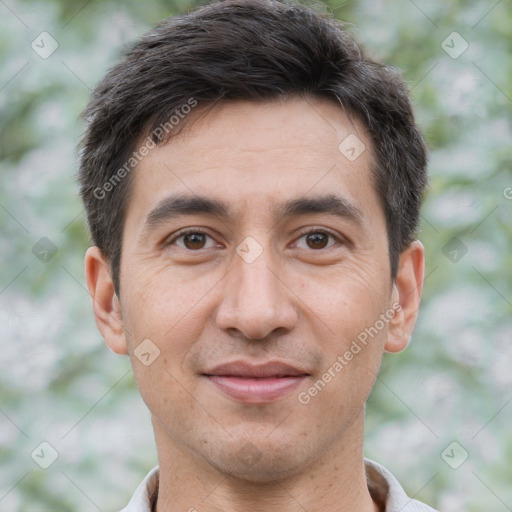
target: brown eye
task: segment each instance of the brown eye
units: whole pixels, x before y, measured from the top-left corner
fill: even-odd
[[[183,241],[186,248],[192,250],[199,249],[203,248],[205,241],[205,233],[192,233],[183,236]]]
[[[336,245],[336,242],[340,243],[341,241],[338,237],[328,231],[318,230],[310,230],[302,234],[299,238],[297,243],[300,249],[305,249],[320,250],[324,249],[328,249],[334,245]],[[303,244],[301,248],[299,243],[303,238],[305,241],[305,247]]]
[[[313,249],[321,249],[325,248],[328,242],[329,235],[325,233],[319,232],[314,232],[306,235],[306,239],[309,247]]]
[[[192,228],[179,232],[169,241],[167,245],[175,245],[182,249],[190,251],[196,251],[210,247],[212,247],[213,240],[211,236],[204,232]],[[210,246],[208,246],[208,238],[210,241]]]

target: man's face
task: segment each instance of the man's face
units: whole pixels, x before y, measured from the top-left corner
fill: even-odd
[[[378,322],[382,315],[391,312],[398,295],[391,278],[385,217],[371,178],[371,145],[363,130],[333,102],[308,98],[259,103],[244,102],[221,105],[190,123],[180,136],[152,150],[136,169],[124,227],[120,279],[121,289],[120,305],[127,349],[132,359],[135,378],[141,394],[152,414],[157,441],[186,453],[198,463],[257,482],[291,474],[323,457],[362,422],[365,404],[378,372],[389,328],[388,322]],[[213,374],[217,365],[237,361],[254,366],[276,361],[290,365],[306,376],[249,384],[247,378]],[[225,216],[206,212],[171,214],[169,197],[203,198],[225,204]],[[337,210],[326,200],[327,211],[307,211],[304,205],[287,214],[282,207],[299,199],[324,201],[329,195],[339,199]],[[373,327],[372,335],[340,369],[335,363],[358,341],[358,335]],[[144,355],[146,363],[154,358],[153,343],[161,353],[146,367],[137,348],[144,340],[152,355]],[[331,368],[331,378],[315,392],[308,391]],[[192,234],[179,236],[182,229],[189,228]]]

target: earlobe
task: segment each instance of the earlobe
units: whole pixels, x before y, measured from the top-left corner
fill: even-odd
[[[119,300],[115,293],[113,282],[110,273],[110,265],[97,246],[91,246],[87,251],[85,257],[85,271],[87,286],[92,299],[94,313],[97,326],[106,343],[112,351],[118,354],[128,354],[124,327]]]
[[[416,321],[422,292],[425,269],[425,253],[423,245],[419,240],[415,240],[401,254],[397,276],[393,288],[393,296],[392,296],[395,313],[394,317],[390,320],[387,339],[384,349],[388,352],[399,352],[405,349],[408,345],[410,341]]]

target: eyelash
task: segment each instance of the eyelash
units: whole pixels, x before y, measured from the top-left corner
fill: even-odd
[[[179,239],[189,234],[203,234],[213,238],[210,234],[200,229],[191,227],[193,228],[186,228],[176,234],[173,238],[168,241],[165,245],[171,245]],[[339,243],[343,243],[343,239],[329,231],[325,229],[309,229],[305,231],[300,233],[297,240],[302,238],[310,234],[315,234],[319,233],[324,234],[329,236]],[[197,251],[185,249],[191,252],[198,252],[202,249],[195,250]],[[328,246],[322,250],[326,250],[333,246]],[[316,249],[311,249],[311,251],[321,251],[322,249],[314,250]]]

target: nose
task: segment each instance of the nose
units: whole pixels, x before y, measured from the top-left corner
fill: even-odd
[[[216,316],[217,326],[223,330],[241,333],[246,339],[264,339],[278,329],[292,330],[298,319],[297,311],[293,303],[294,294],[291,288],[292,283],[287,283],[271,255],[269,250],[265,248],[260,256],[254,261],[250,262],[245,260],[236,253],[232,267],[224,279],[223,297]]]

